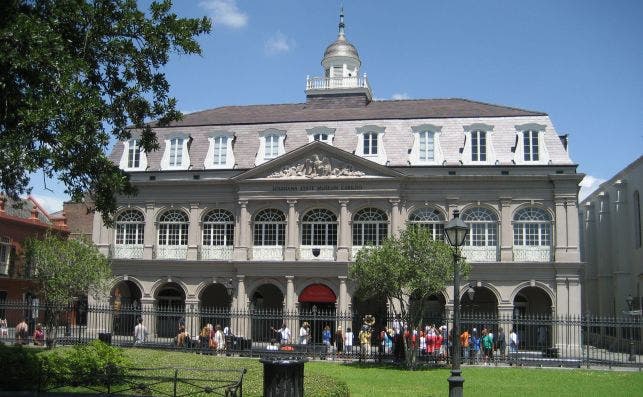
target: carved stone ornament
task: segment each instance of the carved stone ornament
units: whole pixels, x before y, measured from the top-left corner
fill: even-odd
[[[291,178],[338,177],[360,177],[365,175],[365,172],[354,170],[350,165],[333,163],[326,157],[315,154],[310,157],[295,165],[286,167],[269,175],[268,178]]]

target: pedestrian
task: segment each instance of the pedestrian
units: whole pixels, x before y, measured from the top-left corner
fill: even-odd
[[[338,354],[342,354],[344,349],[344,336],[343,332],[342,327],[340,324],[337,328],[335,335],[335,341],[336,349]]]
[[[308,322],[304,321],[301,326],[299,332],[299,344],[304,345],[308,344],[309,336],[309,326]]]
[[[348,354],[351,354],[352,352],[353,341],[354,335],[352,331],[351,327],[348,327],[346,332],[345,339],[345,344],[344,342],[345,349]]]
[[[482,343],[484,356],[483,357],[484,365],[488,365],[491,358],[491,352],[493,348],[493,343],[492,334],[491,334],[486,330],[488,329],[483,329],[482,333],[483,333]]]
[[[3,319],[0,319],[0,337],[4,336],[8,336],[8,324],[6,319],[5,318],[1,318]]]
[[[22,321],[17,324],[15,328],[15,332],[16,344],[23,344],[28,343],[28,339],[29,329],[26,319],[22,319]]]
[[[518,336],[514,329],[512,329],[510,333],[510,338],[509,336],[510,342],[509,347],[509,351],[511,355],[515,355],[518,351],[519,341]]]
[[[473,358],[474,362],[477,364],[479,360],[480,356],[481,346],[481,340],[479,336],[476,328],[473,328],[472,332]]]
[[[135,327],[134,330],[134,334],[135,340],[134,344],[137,345],[143,344],[146,340],[147,338],[148,332],[146,328],[143,323],[143,319],[139,317],[138,319],[138,323]]]
[[[38,323],[35,328],[33,339],[34,345],[39,346],[43,346],[44,344],[45,338],[45,334],[43,329],[42,324]]]
[[[506,352],[506,339],[504,331],[502,327],[500,327],[498,333],[496,346],[499,352],[500,357],[501,358],[499,359],[504,361]]]
[[[326,351],[329,351],[331,342],[331,333],[330,326],[326,325],[323,330],[322,333],[322,342],[325,347],[326,347]]]
[[[217,324],[214,328],[215,328],[214,340],[216,345],[216,350],[220,352],[226,348],[225,339],[222,329],[221,325]]]
[[[463,332],[461,333],[460,337],[460,341],[462,352],[462,356],[465,360],[469,358],[469,342],[470,338],[468,330],[465,328]]]

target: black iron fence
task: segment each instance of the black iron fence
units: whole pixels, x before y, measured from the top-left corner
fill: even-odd
[[[424,313],[425,320],[415,330],[389,313],[337,312],[328,305],[290,312],[270,309],[232,310],[228,308],[204,308],[194,305],[164,307],[132,305],[116,308],[112,305],[83,306],[81,313],[73,306],[53,308],[26,302],[4,302],[0,303],[0,319],[7,319],[8,327],[0,331],[0,339],[5,343],[45,343],[55,337],[57,344],[72,344],[101,339],[115,345],[190,350],[211,354],[257,356],[280,354],[296,354],[331,360],[391,361],[404,359],[404,346],[410,346],[420,362],[439,365],[447,364],[451,355],[451,317],[442,313]],[[481,313],[463,313],[461,329],[469,334],[461,337],[463,362],[473,364],[497,364],[551,366],[633,366],[641,368],[643,349],[641,334],[643,323],[640,316],[619,317],[527,315],[505,317]],[[46,323],[46,316],[56,316],[59,326],[42,337],[34,339],[34,330],[38,323]],[[24,319],[29,331],[21,337],[16,331],[16,325]],[[363,330],[365,314],[374,314],[374,319]],[[140,319],[138,341],[135,332]]]

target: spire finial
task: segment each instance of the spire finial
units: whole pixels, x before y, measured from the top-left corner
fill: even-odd
[[[339,36],[344,36],[344,30],[345,26],[344,22],[344,18],[343,3],[341,6],[340,13],[339,32]]]

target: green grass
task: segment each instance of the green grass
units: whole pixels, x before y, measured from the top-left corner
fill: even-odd
[[[550,368],[464,367],[462,373],[465,379],[464,387],[465,395],[490,397],[503,396],[519,397],[536,396],[643,396],[643,372],[607,371]],[[319,362],[306,363],[306,374],[324,374],[348,383],[351,397],[369,396],[448,396],[448,378],[451,372],[447,369],[428,369],[409,371],[394,366],[347,365]]]

